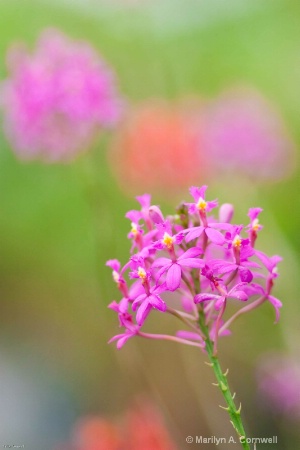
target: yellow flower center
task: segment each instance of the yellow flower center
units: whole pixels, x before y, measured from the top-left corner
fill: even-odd
[[[198,201],[196,207],[197,205],[197,208],[201,211],[205,211],[207,207],[207,203],[201,196]]]
[[[165,231],[163,238],[163,244],[169,249],[171,249],[173,245],[173,237],[171,236],[166,232]]]
[[[242,239],[238,234],[233,240],[233,246],[236,248],[240,249],[242,241]]]
[[[132,222],[131,225],[131,234],[132,232],[135,236],[138,232],[138,227],[136,223]]]
[[[145,268],[139,267],[137,271],[137,273],[140,279],[145,280],[147,276],[146,271],[143,269]]]

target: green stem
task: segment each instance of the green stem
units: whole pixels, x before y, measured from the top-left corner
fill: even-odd
[[[200,328],[206,337],[205,344],[206,342],[206,350],[210,361],[209,365],[213,368],[217,381],[217,385],[220,389],[225,400],[227,407],[225,408],[228,413],[230,417],[231,422],[238,436],[240,442],[242,446],[245,450],[250,450],[250,446],[245,440],[246,436],[240,413],[241,408],[237,409],[234,401],[234,397],[231,393],[227,379],[227,372],[223,373],[217,356],[214,354],[213,343],[209,336],[209,332],[208,328],[205,324],[205,318],[204,314],[201,309],[199,312],[199,324]]]

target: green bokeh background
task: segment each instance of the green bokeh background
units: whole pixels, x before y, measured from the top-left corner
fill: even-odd
[[[8,375],[0,387],[4,401],[0,416],[0,444],[24,444],[31,449],[54,449],[58,443],[67,440],[76,419],[87,414],[99,414],[116,417],[126,409],[136,394],[145,393],[155,401],[162,412],[179,449],[198,447],[184,443],[187,435],[230,436],[232,432],[225,413],[218,408],[221,398],[211,385],[212,375],[203,362],[205,357],[194,350],[149,342],[131,342],[120,352],[105,343],[117,330],[116,319],[106,305],[117,295],[109,271],[104,266],[106,259],[116,257],[125,262],[130,244],[126,238],[128,223],[123,214],[136,203],[120,190],[107,164],[106,153],[111,137],[107,136],[98,142],[92,152],[67,165],[45,165],[39,162],[23,163],[18,160],[1,132],[0,137],[0,239],[1,251],[0,290],[1,296],[0,361]],[[0,5],[0,75],[5,78],[5,53],[11,43],[20,40],[32,45],[45,27],[54,26],[71,36],[90,41],[116,70],[121,91],[130,104],[153,98],[179,99],[190,95],[215,96],[225,89],[240,83],[252,84],[279,108],[295,141],[298,154],[300,143],[300,2],[284,0],[222,1],[165,0],[127,5],[117,2],[56,2],[1,0]],[[286,419],[268,414],[259,403],[256,392],[255,365],[264,352],[279,350],[299,359],[299,231],[300,219],[299,170],[296,166],[294,174],[287,180],[271,184],[246,184],[238,174],[225,184],[217,180],[210,186],[211,197],[235,203],[237,221],[243,221],[249,206],[264,207],[261,249],[285,256],[280,268],[281,276],[275,293],[284,303],[281,323],[273,327],[274,311],[266,305],[233,327],[234,334],[219,345],[224,366],[230,366],[230,382],[242,403],[249,436],[279,436],[279,450],[296,450],[299,437],[294,418]],[[166,318],[156,317],[151,322],[153,328],[175,330],[176,324]],[[153,199],[170,213],[178,200],[168,201],[158,195]],[[22,432],[17,424],[23,420]],[[10,422],[9,430],[4,424]]]

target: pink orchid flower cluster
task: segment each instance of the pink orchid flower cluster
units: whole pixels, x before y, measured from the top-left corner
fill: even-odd
[[[207,186],[189,188],[194,201],[179,205],[176,215],[164,217],[159,207],[151,204],[151,197],[147,194],[137,197],[142,209],[129,211],[126,216],[131,222],[131,230],[128,236],[132,243],[130,260],[122,267],[118,259],[110,260],[106,263],[112,270],[113,278],[122,296],[120,303],[114,301],[108,306],[118,314],[119,322],[124,331],[112,338],[110,342],[117,341],[117,348],[121,348],[130,337],[137,336],[154,339],[165,339],[204,348],[207,335],[213,342],[216,355],[218,337],[230,334],[230,326],[234,320],[244,313],[251,311],[267,301],[271,303],[275,309],[277,322],[279,318],[279,309],[283,304],[271,294],[275,279],[278,277],[277,265],[282,259],[276,255],[270,257],[255,248],[257,237],[262,228],[258,218],[262,208],[250,208],[248,213],[249,221],[247,226],[232,224],[233,208],[231,204],[220,205],[218,220],[211,213],[218,205],[217,200],[210,201],[206,199]],[[178,331],[176,335],[154,334],[142,331],[146,318],[154,311],[171,314],[182,321],[188,329]],[[225,312],[229,302],[236,303],[237,308],[225,322]],[[204,325],[209,333],[203,333],[203,327],[199,321],[200,313],[204,319]]]

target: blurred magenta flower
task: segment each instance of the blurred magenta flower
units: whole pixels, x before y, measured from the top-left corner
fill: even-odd
[[[9,76],[2,84],[2,107],[4,111],[4,120],[6,133],[10,142],[18,156],[25,159],[33,159],[38,158],[48,162],[52,162],[72,159],[78,152],[82,152],[91,145],[96,134],[104,128],[113,126],[119,118],[121,107],[121,102],[116,90],[114,75],[105,62],[88,43],[73,41],[62,33],[54,29],[48,29],[43,32],[39,38],[35,49],[31,54],[26,47],[21,45],[14,45],[8,50],[7,61]]]
[[[259,397],[262,403],[264,408],[279,415],[284,415],[289,419],[295,421],[299,421],[300,417],[300,363],[288,356],[276,353],[276,354],[264,355],[257,369],[257,376]]]
[[[178,193],[187,188],[189,184],[197,182],[200,176],[204,176],[206,168],[205,160],[199,151],[198,131],[199,127],[199,116],[187,105],[175,105],[161,101],[151,101],[139,106],[132,110],[116,138],[110,154],[110,165],[118,181],[125,192],[131,193],[135,192],[137,188],[143,190],[152,190],[159,194],[163,191],[164,195]]]
[[[256,180],[277,180],[289,175],[293,167],[294,145],[286,130],[281,116],[262,95],[253,89],[247,88],[237,88],[226,92],[208,104],[205,114],[204,138],[206,151],[211,165],[212,171],[216,170],[221,173],[227,170],[244,175]],[[203,130],[201,129],[201,141],[200,146],[202,152],[203,140]]]

